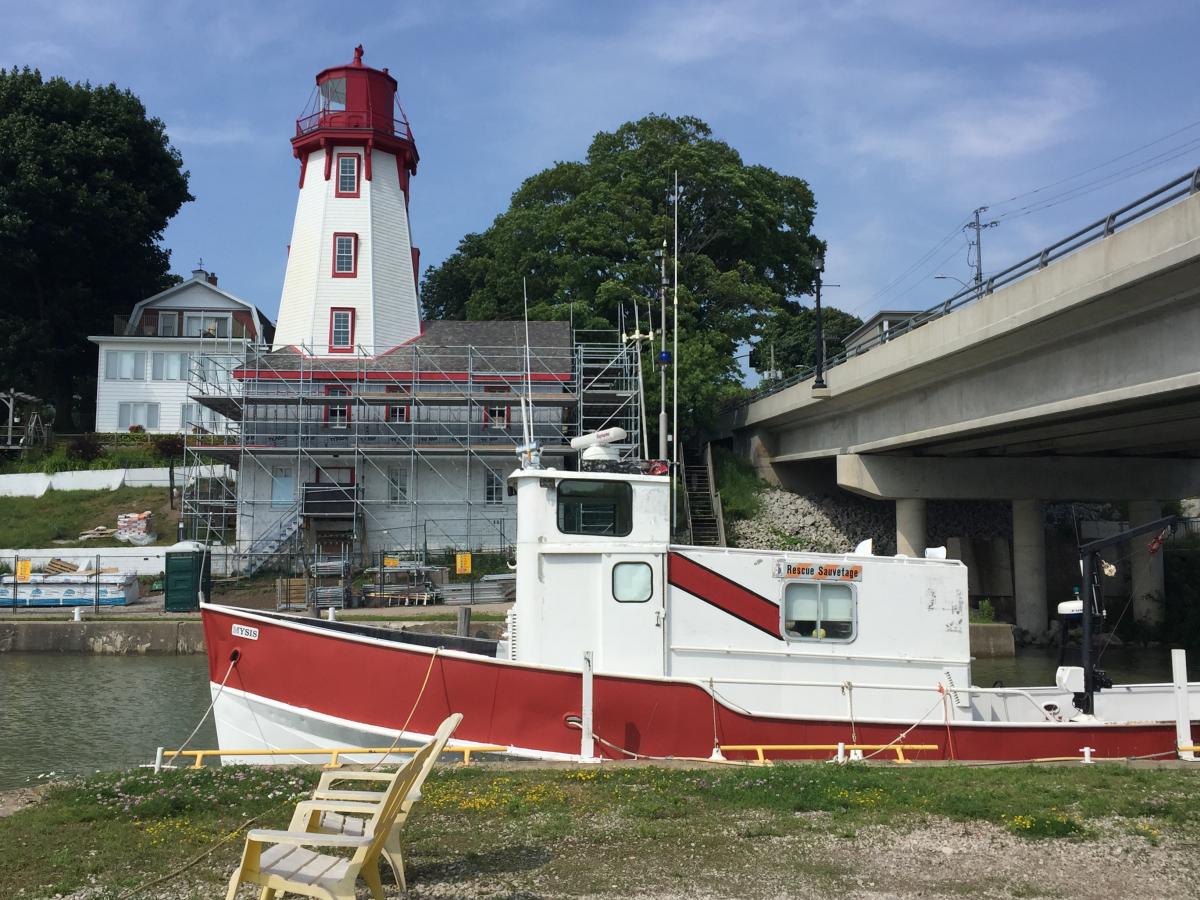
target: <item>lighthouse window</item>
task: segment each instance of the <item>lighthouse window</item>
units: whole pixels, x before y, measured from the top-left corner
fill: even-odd
[[[557,524],[559,532],[566,534],[625,536],[632,531],[632,489],[628,482],[579,480],[570,479],[559,482],[557,488]]]
[[[357,234],[334,234],[334,266],[333,273],[335,277],[356,277],[357,253]]]
[[[358,154],[339,154],[337,158],[338,168],[338,177],[335,194],[339,197],[359,197],[358,166]]]
[[[846,641],[854,640],[856,629],[856,600],[852,586],[848,584],[824,582],[792,582],[787,584],[784,591],[783,616],[783,636],[790,639]]]
[[[330,316],[330,330],[329,351],[334,352],[349,352],[353,349],[354,339],[354,309],[332,309]]]

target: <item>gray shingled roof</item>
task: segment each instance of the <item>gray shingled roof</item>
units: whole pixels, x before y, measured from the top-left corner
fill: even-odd
[[[476,374],[501,373],[518,373],[524,370],[525,323],[520,321],[441,321],[426,322],[421,336],[378,357],[367,359],[356,354],[304,358],[303,369],[307,372],[323,369],[336,371],[358,368],[368,371],[471,372]],[[572,343],[569,322],[529,322],[530,366],[533,373],[569,373],[572,369]],[[291,348],[282,348],[259,356],[259,365],[264,369],[293,370],[301,368],[301,355]]]

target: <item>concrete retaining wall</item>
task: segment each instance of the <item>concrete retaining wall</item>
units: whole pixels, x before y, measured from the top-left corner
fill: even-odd
[[[1012,625],[1004,623],[971,623],[969,627],[970,647],[971,654],[975,657],[980,658],[1011,657],[1015,656],[1015,644]]]
[[[39,473],[19,473],[0,475],[0,496],[40,497],[48,490],[116,490],[123,486],[134,487],[168,487],[170,483],[170,469],[166,467],[144,467],[63,472],[50,475]],[[227,465],[205,468],[205,477],[230,478],[232,473]],[[176,468],[176,483],[182,486],[185,476],[185,470]]]
[[[0,652],[31,652],[86,653],[120,655],[160,655],[197,654],[205,652],[202,624],[195,620],[180,621],[124,622],[113,621],[55,622],[0,622]]]

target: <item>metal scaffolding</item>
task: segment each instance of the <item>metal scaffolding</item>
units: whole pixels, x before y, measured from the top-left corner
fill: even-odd
[[[384,548],[422,557],[430,549],[504,550],[515,538],[515,509],[504,501],[506,477],[516,464],[515,448],[521,441],[523,408],[531,409],[531,429],[544,454],[568,469],[574,461],[570,438],[605,427],[624,427],[629,437],[616,447],[624,457],[637,457],[641,441],[636,345],[623,342],[616,332],[576,332],[559,347],[531,347],[517,346],[426,346],[420,340],[379,354],[361,346],[345,354],[316,356],[302,348],[274,349],[217,342],[190,357],[188,397],[198,411],[185,433],[187,477],[182,510],[186,532],[193,539],[234,546],[241,574],[253,572],[269,560],[318,551],[319,535],[338,535],[359,557]],[[475,493],[482,469],[486,494]]]

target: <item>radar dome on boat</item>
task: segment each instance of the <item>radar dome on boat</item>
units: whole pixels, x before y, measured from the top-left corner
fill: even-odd
[[[628,437],[625,429],[618,427],[613,427],[572,438],[569,445],[574,449],[582,451],[592,447],[596,447],[623,441]]]

